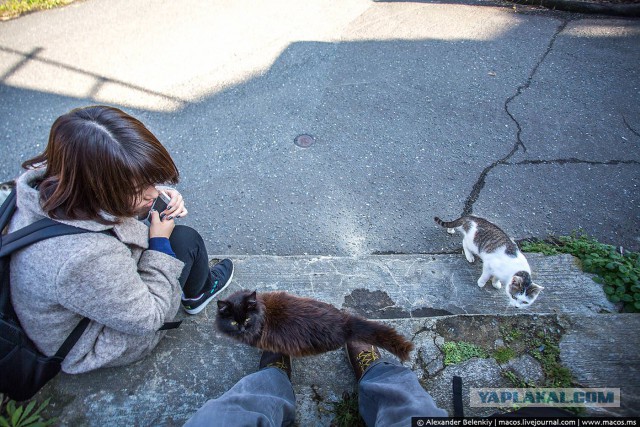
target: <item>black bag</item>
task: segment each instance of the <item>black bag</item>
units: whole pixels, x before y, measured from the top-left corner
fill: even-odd
[[[45,218],[17,231],[4,235],[0,235],[0,392],[17,401],[29,399],[43,386],[60,371],[62,362],[89,324],[89,318],[83,318],[68,337],[54,356],[48,357],[41,353],[28,337],[22,328],[11,304],[9,281],[10,277],[9,270],[10,254],[15,251],[38,241],[57,236],[90,232],[82,229],[64,224]],[[15,209],[16,203],[15,188],[0,208],[0,234],[5,228]]]

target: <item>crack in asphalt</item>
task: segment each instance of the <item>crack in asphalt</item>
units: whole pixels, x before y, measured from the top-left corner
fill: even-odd
[[[640,133],[631,127],[627,121],[625,116],[623,115],[622,114],[622,118],[625,125],[632,133],[639,137],[640,137]]]
[[[473,206],[485,185],[487,175],[498,165],[505,164],[521,147],[525,153],[527,149],[521,138],[522,128],[519,122],[509,110],[509,104],[523,93],[523,91],[529,88],[537,71],[552,50],[555,42],[560,33],[566,28],[570,20],[563,20],[550,40],[546,50],[531,71],[525,83],[517,87],[516,92],[505,101],[504,109],[507,114],[516,125],[517,129],[516,137],[516,141],[512,149],[507,155],[488,166],[482,171],[465,203],[462,215],[469,215],[473,213]]]
[[[634,160],[618,160],[598,161],[594,161],[584,160],[573,158],[568,158],[564,159],[544,160],[525,160],[514,163],[505,162],[504,165],[527,165],[550,164],[578,164],[601,165],[608,165],[631,164],[640,164],[640,161]]]

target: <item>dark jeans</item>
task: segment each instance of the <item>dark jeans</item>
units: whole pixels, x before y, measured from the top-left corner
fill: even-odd
[[[203,239],[197,231],[187,226],[181,225],[176,225],[169,239],[172,248],[178,259],[185,263],[182,273],[179,279],[185,298],[195,298],[206,290],[212,289],[213,281],[208,265],[209,259]]]
[[[268,367],[244,377],[229,390],[216,399],[207,401],[187,422],[186,427],[198,427],[267,426],[274,427],[292,425],[295,418],[295,395],[290,381],[284,371],[273,367]],[[359,412],[367,426],[402,427],[411,425],[411,417],[447,417],[447,412],[437,407],[436,403],[420,384],[416,375],[408,368],[400,365],[394,360],[379,360],[368,368],[359,382]]]

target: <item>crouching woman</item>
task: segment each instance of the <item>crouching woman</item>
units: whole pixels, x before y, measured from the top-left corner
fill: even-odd
[[[118,109],[104,106],[95,106],[74,110],[58,118],[52,126],[47,147],[42,154],[25,162],[23,166],[27,171],[16,180],[17,209],[9,225],[10,233],[45,217],[90,231],[80,234],[55,237],[33,244],[11,256],[11,302],[26,333],[44,354],[52,356],[83,317],[90,319],[90,323],[62,364],[63,372],[82,373],[98,368],[125,365],[143,358],[157,345],[164,333],[159,331],[164,324],[173,320],[181,304],[189,314],[199,313],[230,282],[233,272],[232,261],[224,260],[210,268],[204,243],[197,231],[185,226],[176,226],[174,220],[188,214],[183,198],[175,189],[164,188],[171,201],[163,212],[151,211],[149,227],[138,218],[146,217],[159,192],[159,184],[177,184],[179,173],[168,152],[141,122]]]

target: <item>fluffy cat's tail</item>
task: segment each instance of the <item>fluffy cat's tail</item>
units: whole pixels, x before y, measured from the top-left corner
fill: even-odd
[[[384,324],[352,316],[349,320],[349,327],[351,331],[350,340],[364,342],[384,349],[392,353],[402,361],[407,361],[410,352],[413,348],[413,344],[400,334],[393,328]]]
[[[446,222],[442,220],[438,217],[434,217],[434,221],[441,226],[449,229],[453,229],[457,227],[462,226],[464,222],[464,217],[461,217],[455,220],[450,222]]]

